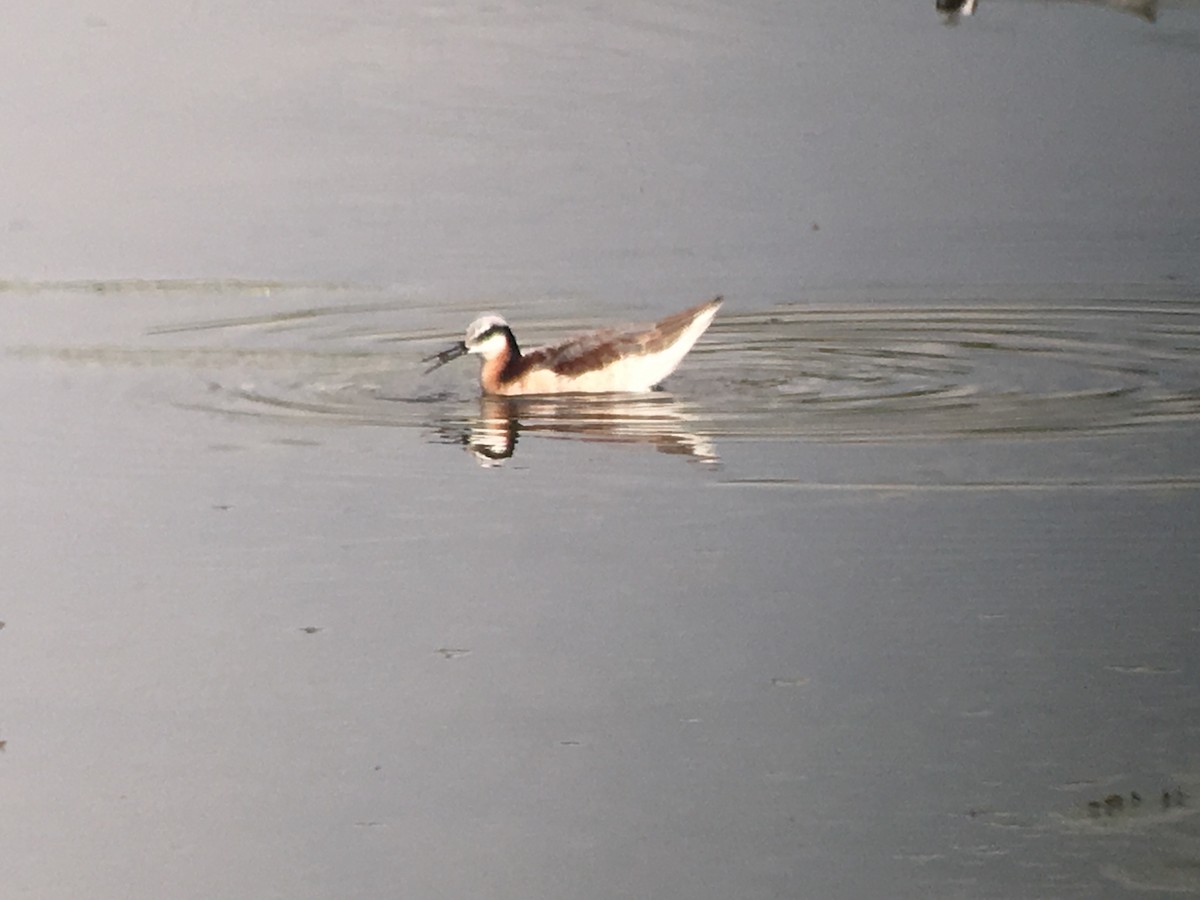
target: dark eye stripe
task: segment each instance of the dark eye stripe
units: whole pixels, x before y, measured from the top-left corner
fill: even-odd
[[[487,339],[494,335],[501,333],[505,330],[505,326],[497,325],[492,325],[478,336],[475,340],[480,341]]]

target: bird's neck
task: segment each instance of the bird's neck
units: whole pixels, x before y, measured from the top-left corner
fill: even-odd
[[[516,341],[511,332],[506,330],[506,347],[502,352],[484,361],[481,370],[481,385],[486,392],[493,393],[499,393],[502,385],[516,374],[517,366],[521,359],[521,353]]]

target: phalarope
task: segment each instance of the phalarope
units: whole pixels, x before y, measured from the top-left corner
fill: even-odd
[[[574,337],[563,343],[522,352],[506,320],[495,314],[480,316],[468,328],[464,340],[422,361],[433,362],[427,373],[464,354],[479,354],[482,358],[480,381],[484,393],[510,396],[532,394],[646,392],[670,375],[710,324],[724,298],[719,297],[642,327],[626,330],[605,329]]]

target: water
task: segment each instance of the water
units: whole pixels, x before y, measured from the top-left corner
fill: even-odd
[[[0,93],[11,126],[0,193],[0,404],[8,424],[0,448],[0,659],[5,897],[1116,897],[1200,893],[1200,570],[1194,554],[1200,530],[1200,229],[1193,85],[1200,83],[1200,16],[1190,3],[1138,7],[986,0],[948,29],[931,2],[787,6],[515,4],[65,5],[14,12],[0,46],[19,66]],[[728,301],[666,389],[643,398],[480,399],[472,359],[423,375],[421,363],[484,309],[501,309],[526,344],[666,313],[721,291]]]

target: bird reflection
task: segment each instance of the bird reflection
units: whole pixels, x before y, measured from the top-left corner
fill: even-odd
[[[1100,6],[1135,15],[1149,22],[1154,22],[1157,18],[1158,0],[1064,0],[1064,2],[1081,3],[1096,6]],[[961,18],[973,15],[976,11],[979,0],[934,0],[936,10],[946,24],[950,25],[957,24]]]
[[[678,401],[661,392],[646,396],[628,397],[600,396],[510,397],[487,395],[480,396],[478,415],[454,422],[444,421],[437,426],[438,433],[445,440],[460,443],[471,451],[482,466],[499,466],[515,455],[518,442],[523,435],[534,434],[593,442],[649,445],[659,452],[682,456],[692,461],[710,465],[720,464],[719,457],[709,438],[688,429],[692,418]]]

